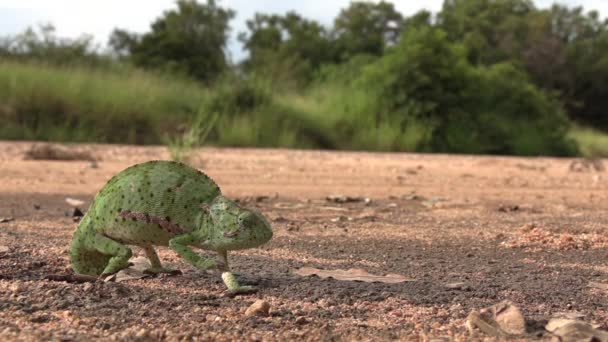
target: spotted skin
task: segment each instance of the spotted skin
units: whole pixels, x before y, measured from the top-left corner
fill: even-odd
[[[245,209],[224,196],[215,182],[203,173],[182,163],[167,161],[152,161],[132,166],[112,177],[96,196],[73,236],[70,249],[70,259],[72,267],[76,273],[95,276],[113,274],[128,266],[128,261],[132,254],[131,249],[126,245],[136,245],[143,248],[151,264],[149,272],[155,273],[172,271],[163,268],[153,246],[167,246],[191,264],[200,269],[218,268],[225,272],[222,277],[230,293],[251,292],[252,287],[240,286],[230,271],[228,263],[228,251],[251,248],[264,244],[272,238],[272,229],[265,217],[257,209]],[[203,258],[193,251],[193,247],[218,252],[222,262]]]

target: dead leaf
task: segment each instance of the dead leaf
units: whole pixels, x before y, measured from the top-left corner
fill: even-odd
[[[362,269],[356,269],[352,268],[347,270],[343,270],[339,269],[335,270],[322,270],[310,267],[303,267],[293,272],[296,274],[302,276],[317,276],[323,278],[332,278],[337,280],[348,281],[377,282],[388,283],[390,284],[415,281],[414,279],[408,278],[398,274],[388,274],[384,276],[373,275]]]
[[[71,273],[69,274],[50,274],[45,276],[44,279],[61,282],[74,283],[87,283],[99,281],[97,277]]]
[[[520,209],[519,205],[500,205],[498,209],[499,212],[514,212],[520,210]]]
[[[150,267],[147,257],[140,256],[133,259],[130,262],[132,265],[120,271],[115,274],[110,275],[103,280],[106,282],[113,281],[117,282],[121,282],[131,280],[135,280],[145,278],[150,276],[150,274],[143,272]]]
[[[305,207],[305,205],[301,203],[294,203],[296,204],[290,203],[280,203],[282,202],[274,204],[276,205],[273,206],[278,209],[299,209]]]
[[[588,287],[603,290],[608,291],[608,285],[607,283],[589,282]]]
[[[469,315],[467,321],[467,325],[470,330],[476,327],[486,334],[495,337],[506,337],[523,336],[526,332],[526,323],[520,309],[511,302],[506,300],[499,303],[479,311],[473,310]]]
[[[453,289],[456,290],[464,288],[467,285],[463,282],[456,282],[452,283],[449,283],[445,284],[445,287],[449,289]]]
[[[354,197],[342,195],[333,195],[331,196],[327,196],[326,199],[328,202],[339,203],[350,203],[363,202],[367,204],[371,203],[371,199],[362,197]]]
[[[7,223],[15,220],[14,219],[13,217],[12,217],[0,217],[0,223]]]
[[[81,200],[72,198],[70,198],[69,197],[65,199],[66,203],[74,207],[76,207],[84,205],[85,202]]]
[[[549,331],[560,338],[560,341],[568,342],[581,341],[589,341],[608,342],[608,332],[598,330],[589,324],[581,321],[557,318],[559,319],[552,319],[545,327],[547,331]]]
[[[332,218],[330,221],[335,223],[336,222],[352,221],[353,219],[350,217],[342,216],[338,216],[340,217]]]
[[[422,202],[422,206],[423,205],[429,208],[433,208],[438,203],[447,201],[447,199],[439,197],[433,197],[429,199]]]
[[[337,211],[342,212],[349,211],[347,210],[349,209],[340,207],[336,207],[322,206],[324,207],[319,207],[320,210]]]
[[[424,197],[419,195],[413,194],[409,195],[406,196],[402,198],[409,201],[424,201],[425,199]]]
[[[45,143],[43,144],[35,144],[30,147],[30,149],[25,152],[25,160],[81,160],[94,161],[95,159],[89,151],[76,147]]]
[[[474,310],[468,315],[466,323],[466,326],[470,333],[473,334],[473,329],[477,328],[484,333],[490,336],[497,337],[506,337],[508,334],[498,327],[495,322],[491,321],[489,322],[484,319],[478,311]]]

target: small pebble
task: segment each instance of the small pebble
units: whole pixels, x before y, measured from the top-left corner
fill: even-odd
[[[93,284],[89,283],[85,283],[83,287],[83,290],[86,292],[90,291],[93,287]]]
[[[270,305],[267,301],[263,300],[258,300],[252,304],[245,312],[245,316],[249,317],[254,316],[268,316]]]
[[[303,325],[309,323],[309,321],[306,317],[302,316],[300,316],[296,318],[295,323],[299,325]]]

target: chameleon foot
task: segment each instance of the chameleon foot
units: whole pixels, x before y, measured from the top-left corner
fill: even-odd
[[[225,293],[226,296],[231,297],[241,294],[249,294],[257,292],[259,288],[252,286],[243,286],[239,285],[237,280],[235,276],[232,272],[222,272],[222,278],[224,282],[228,289]]]
[[[239,286],[239,287],[232,289],[230,289],[226,290],[225,295],[227,297],[233,297],[239,295],[256,293],[258,290],[258,288],[253,286]]]

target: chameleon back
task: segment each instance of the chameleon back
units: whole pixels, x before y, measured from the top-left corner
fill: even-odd
[[[88,220],[83,219],[83,223],[88,222],[93,225],[95,231],[111,238],[127,243],[142,244],[166,245],[172,236],[194,230],[200,222],[202,212],[201,205],[209,203],[222,192],[215,182],[203,173],[182,163],[167,161],[151,161],[132,166],[115,175],[97,194],[87,214]]]

